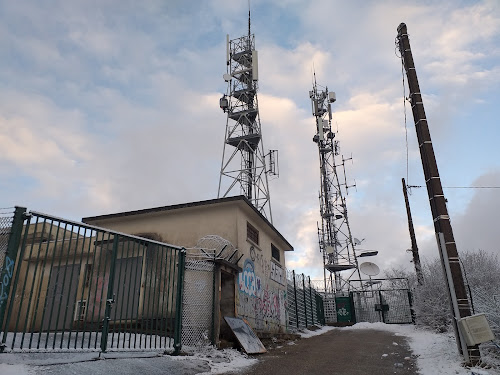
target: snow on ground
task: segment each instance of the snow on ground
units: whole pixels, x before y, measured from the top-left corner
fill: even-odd
[[[216,350],[212,345],[208,347],[195,348],[191,347],[183,347],[183,350],[188,356],[181,356],[171,357],[172,359],[180,361],[186,360],[197,359],[206,361],[211,368],[210,372],[203,372],[198,375],[215,374],[222,374],[228,372],[238,371],[255,364],[259,360],[250,358],[245,354],[233,349]]]
[[[30,373],[27,366],[20,364],[12,365],[8,364],[0,363],[0,374],[5,375],[29,375]]]
[[[333,327],[327,326],[312,330],[304,330],[297,333],[305,339],[322,334],[332,330],[344,330],[367,329],[388,331],[398,336],[403,336],[407,338],[411,351],[416,358],[419,371],[422,375],[491,375],[500,374],[499,370],[474,368],[468,369],[460,366],[462,359],[458,352],[453,334],[439,334],[431,331],[419,329],[412,325],[391,325],[380,323],[359,323],[349,327]],[[236,372],[256,363],[257,359],[250,358],[245,354],[233,349],[217,350],[212,347],[183,347],[183,355],[177,356],[163,356],[153,352],[110,352],[102,355],[105,359],[123,358],[123,364],[130,366],[135,362],[140,361],[140,357],[155,356],[150,361],[168,361],[163,364],[167,365],[173,361],[181,365],[179,372],[175,372],[173,367],[171,373],[183,374],[182,366],[194,373],[203,375]],[[93,366],[117,366],[111,361],[94,361],[98,354],[94,352],[80,353],[73,352],[65,353],[11,353],[2,353],[0,367],[0,375],[31,375],[45,373],[46,366],[53,362],[64,375],[65,370],[85,369],[87,373],[92,373]],[[84,367],[77,365],[78,360],[83,362]],[[287,344],[296,344],[291,341]]]
[[[335,329],[335,327],[328,326],[324,326],[320,328],[315,330],[309,330],[307,329],[296,332],[303,338],[307,338],[319,335],[327,332],[331,330]]]
[[[183,355],[175,356],[164,356],[157,352],[112,352],[101,354],[101,361],[97,360],[100,354],[93,352],[79,353],[75,352],[39,353],[24,353],[20,352],[14,353],[3,353],[0,357],[0,375],[34,375],[48,372],[54,374],[79,373],[83,371],[90,374],[94,373],[99,374],[105,373],[110,374],[116,373],[117,363],[109,359],[120,359],[120,373],[124,373],[123,366],[130,367],[134,364],[138,366],[142,359],[149,358],[149,364],[154,363],[156,367],[166,366],[171,374],[221,374],[229,372],[235,372],[256,363],[258,359],[251,359],[245,354],[233,349],[217,350],[213,347],[183,347]],[[164,371],[156,372],[155,368],[149,366],[144,368],[147,373],[164,373]],[[170,365],[175,362],[175,366]]]
[[[455,338],[453,334],[439,334],[428,330],[418,329],[412,325],[398,325],[379,323],[358,323],[350,327],[335,328],[344,330],[355,329],[372,329],[392,332],[398,336],[403,336],[408,338],[408,343],[412,352],[417,358],[417,363],[420,373],[424,375],[432,374],[449,375],[469,375],[473,374],[482,375],[489,375],[500,374],[499,370],[475,368],[468,369],[461,366],[462,358],[459,354],[456,343]]]

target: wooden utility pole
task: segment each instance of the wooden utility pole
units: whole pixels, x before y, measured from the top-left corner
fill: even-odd
[[[403,192],[405,200],[406,209],[408,220],[408,224],[411,242],[411,247],[414,265],[417,278],[418,285],[423,285],[424,281],[418,249],[412,218],[409,202],[407,190],[407,186],[403,177],[402,182]]]
[[[421,94],[409,41],[406,24],[401,23],[398,28],[397,42],[408,81],[409,93],[423,168],[435,230],[437,242],[452,307],[453,322],[459,350],[467,362],[476,363],[481,359],[478,346],[467,346],[456,323],[461,317],[471,316],[471,308],[468,299],[453,233],[435,157]]]

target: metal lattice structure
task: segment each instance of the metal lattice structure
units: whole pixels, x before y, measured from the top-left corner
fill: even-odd
[[[255,36],[250,33],[250,12],[249,15],[249,34],[232,40],[227,35],[227,73],[223,75],[227,83],[227,93],[220,99],[220,106],[227,115],[225,136],[218,191],[218,197],[225,197],[234,190],[239,190],[239,194],[244,194],[264,216],[272,222],[270,195],[268,183],[268,174],[277,175],[276,168],[276,151],[271,151],[267,156],[264,151],[257,96],[258,86],[258,69],[257,52],[255,48]],[[266,166],[266,157],[269,159],[269,170]]]
[[[359,277],[358,264],[348,219],[346,201],[343,191],[344,189],[347,195],[348,187],[345,175],[345,161],[350,159],[342,159],[341,164],[336,160],[339,156],[339,145],[331,128],[332,115],[331,104],[336,100],[334,92],[329,92],[327,87],[320,89],[315,80],[312,90],[309,94],[312,104],[312,112],[315,117],[316,125],[316,133],[313,140],[318,146],[320,165],[320,176],[321,186],[319,199],[320,205],[321,224],[318,225],[319,248],[323,254],[324,276],[324,292],[344,292],[355,287],[349,280],[357,271]],[[338,166],[342,166],[342,176],[339,176]],[[339,181],[343,176],[343,182]]]

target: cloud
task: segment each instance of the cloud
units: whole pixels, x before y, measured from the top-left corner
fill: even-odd
[[[225,90],[225,33],[237,38],[247,32],[247,3],[210,1],[197,4],[179,1],[142,3],[107,1],[91,7],[87,2],[52,2],[50,6],[16,2],[5,4],[0,20],[0,57],[4,63],[0,76],[4,86],[0,98],[0,141],[4,150],[0,157],[4,201],[72,218],[214,198],[217,192],[226,116],[218,107],[218,99]],[[401,21],[407,22],[436,152],[441,157],[440,167],[447,180],[466,177],[479,183],[495,183],[499,158],[478,156],[488,153],[469,142],[472,122],[477,122],[474,140],[480,140],[495,115],[497,99],[491,99],[500,77],[498,39],[500,28],[500,10],[496,0],[457,5],[453,0],[405,6],[396,1],[355,3],[344,2],[291,0],[279,5],[257,0],[252,3],[252,29],[255,33],[260,62],[259,104],[265,150],[279,149],[280,178],[270,182],[274,221],[279,231],[295,246],[295,252],[287,254],[287,266],[321,279],[323,271],[317,240],[319,173],[318,151],[312,140],[315,128],[307,91],[311,90],[313,65],[319,83],[338,93],[334,107],[334,125],[344,158],[354,157],[346,163],[347,183],[358,185],[347,197],[353,235],[367,240],[362,245],[381,251],[377,261],[382,268],[400,263],[411,267],[406,249],[410,246],[400,179],[407,174],[401,65],[393,50],[396,28]],[[497,207],[496,190],[471,193],[449,192],[456,238],[466,247],[496,247],[493,213]],[[415,189],[410,201],[422,254],[435,253],[435,242],[425,189]],[[407,109],[410,183],[424,185],[409,105]],[[463,170],[449,150],[450,143],[467,146],[467,158],[483,167]],[[489,139],[495,139],[496,131],[487,134]]]
[[[500,244],[497,238],[492,234],[498,232],[498,222],[497,218],[500,211],[500,197],[498,188],[500,185],[500,170],[498,169],[484,173],[476,179],[471,186],[498,187],[490,189],[475,189],[472,197],[464,209],[463,213],[454,215],[450,214],[455,237],[459,250],[475,250],[480,249],[492,252],[498,252],[500,249]]]

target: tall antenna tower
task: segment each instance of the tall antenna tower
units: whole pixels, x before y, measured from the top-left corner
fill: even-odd
[[[257,97],[258,85],[258,55],[255,46],[255,37],[250,30],[250,9],[248,15],[248,35],[231,40],[227,34],[226,43],[226,54],[227,72],[223,76],[227,84],[227,92],[220,100],[220,107],[227,115],[225,136],[222,159],[218,191],[218,197],[225,197],[232,191],[237,190],[248,198],[257,209],[272,223],[272,217],[270,195],[268,184],[268,175],[277,176],[277,150],[272,150],[265,156],[264,151]]]
[[[320,173],[321,187],[319,199],[320,205],[321,225],[318,223],[318,234],[320,250],[323,254],[325,292],[343,292],[351,289],[350,279],[357,270],[359,277],[358,263],[354,250],[354,246],[348,219],[346,201],[343,195],[342,186],[348,193],[348,188],[354,186],[348,186],[345,177],[345,160],[351,160],[342,158],[341,164],[336,164],[336,159],[339,155],[339,145],[331,128],[332,114],[330,105],[336,101],[336,96],[334,92],[329,92],[327,87],[320,89],[317,84],[314,73],[313,90],[309,94],[312,104],[312,111],[316,121],[316,133],[312,139],[318,146],[320,165]],[[340,181],[337,168],[342,166],[343,182]],[[347,273],[347,277],[342,276]]]

